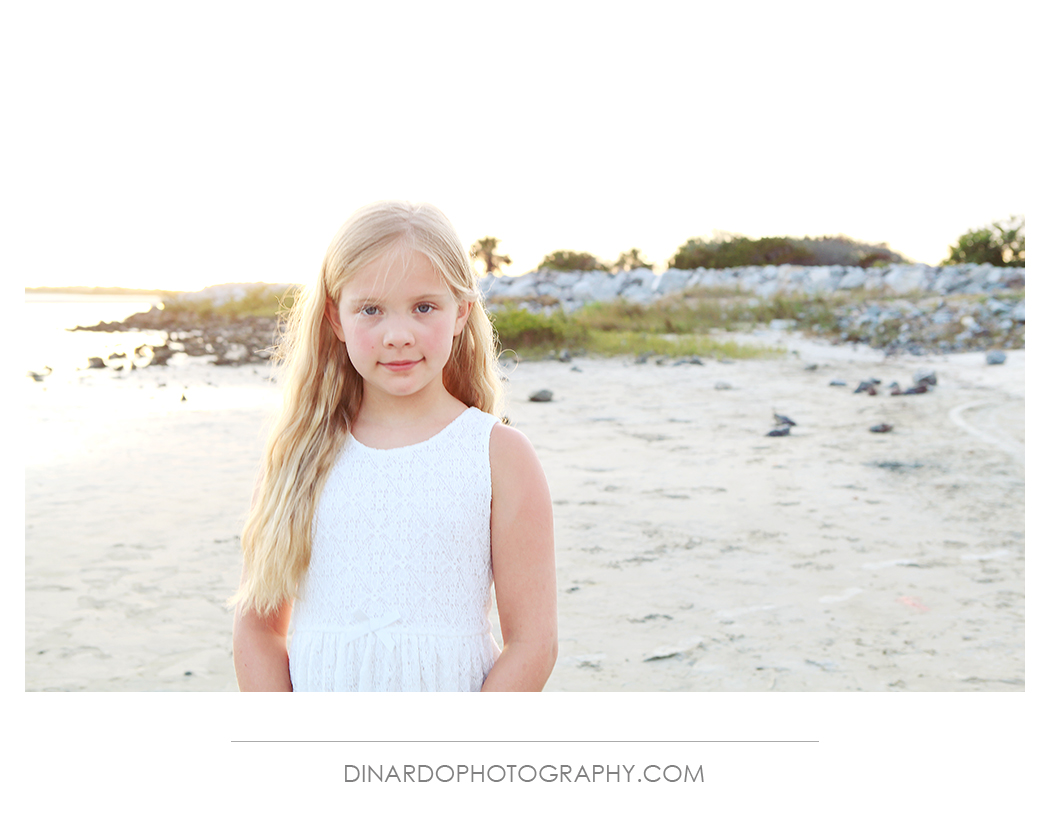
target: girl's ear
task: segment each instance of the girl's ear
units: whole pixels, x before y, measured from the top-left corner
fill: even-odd
[[[331,298],[326,299],[325,315],[339,341],[345,343],[346,337],[341,325],[338,306],[333,302]]]
[[[454,336],[458,335],[463,331],[471,310],[473,302],[469,301],[460,301],[458,307],[457,317],[455,325]]]

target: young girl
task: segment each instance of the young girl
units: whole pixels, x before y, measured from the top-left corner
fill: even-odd
[[[339,230],[328,249],[316,286],[297,300],[282,347],[286,371],[283,408],[268,441],[262,471],[242,538],[244,561],[240,590],[235,597],[234,654],[238,684],[243,691],[541,690],[552,670],[557,648],[552,508],[548,488],[535,452],[524,435],[496,420],[500,393],[493,334],[466,251],[446,217],[433,206],[380,201],[356,212]],[[504,647],[501,653],[492,636],[488,618],[494,582]]]

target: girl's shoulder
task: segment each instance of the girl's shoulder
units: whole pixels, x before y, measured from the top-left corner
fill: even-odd
[[[489,449],[491,467],[494,479],[515,475],[524,476],[530,473],[542,472],[537,454],[527,436],[519,430],[497,420],[491,428]]]

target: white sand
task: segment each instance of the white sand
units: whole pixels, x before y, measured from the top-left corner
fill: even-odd
[[[560,612],[560,657],[548,690],[1024,690],[1024,352],[1010,352],[1005,366],[987,366],[983,354],[884,360],[880,353],[771,335],[797,350],[783,359],[671,367],[620,359],[520,364],[510,375],[508,415],[534,442],[549,477],[556,513]],[[235,690],[226,599],[239,574],[238,534],[261,450],[263,424],[278,398],[263,369],[192,368],[139,370],[119,379],[108,372],[86,372],[67,382],[25,383],[30,448],[26,464],[26,690]],[[919,369],[935,369],[940,383],[925,395],[890,397],[885,386],[894,379],[906,387]],[[788,438],[768,438],[774,409],[799,423]],[[859,380],[873,376],[884,381],[877,397],[851,393]],[[554,391],[553,403],[530,403],[526,397],[542,387]],[[868,432],[879,421],[895,425],[889,435]],[[834,377],[848,381],[847,389],[827,386]]]

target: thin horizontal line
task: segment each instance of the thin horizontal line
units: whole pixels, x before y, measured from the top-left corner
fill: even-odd
[[[576,744],[626,743],[743,743],[819,743],[819,740],[631,740],[441,740],[274,740],[243,740],[233,739],[230,743],[335,743],[358,744],[417,744],[440,743],[543,743]]]

